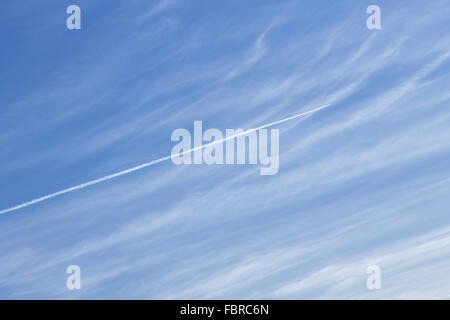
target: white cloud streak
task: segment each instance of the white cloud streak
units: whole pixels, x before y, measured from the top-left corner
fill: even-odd
[[[0,210],[0,215],[15,211],[56,197],[65,194],[78,190],[106,181],[137,171],[168,160],[175,156],[180,156],[178,155],[169,155],[134,167],[87,182],[53,193],[47,195],[6,209]],[[269,123],[256,128],[247,130],[235,135],[228,136],[222,139],[184,151],[180,154],[188,154],[206,147],[224,142],[238,137],[244,135],[288,121],[307,115],[325,108],[331,106],[328,104],[287,118]]]

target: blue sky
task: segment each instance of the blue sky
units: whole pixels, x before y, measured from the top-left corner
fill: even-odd
[[[242,1],[99,1],[56,1],[20,2],[11,0],[2,3],[0,37],[3,43],[0,52],[0,210],[170,154],[172,131],[177,128],[192,128],[194,120],[202,120],[206,128],[250,128],[331,103],[333,107],[280,125],[280,168],[276,176],[260,176],[258,166],[176,166],[170,161],[0,216],[0,298],[105,299],[256,298],[275,299],[379,299],[450,298],[450,105],[450,35],[448,1]],[[77,4],[82,10],[82,29],[69,31],[65,25],[67,6]],[[81,267],[82,290],[67,290],[65,268],[74,264]],[[375,264],[381,268],[382,290],[366,289],[366,267]],[[366,8],[372,4],[380,5],[382,30],[368,30]]]

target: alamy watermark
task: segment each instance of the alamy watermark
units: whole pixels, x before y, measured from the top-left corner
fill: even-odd
[[[77,5],[71,5],[67,7],[66,12],[69,15],[66,20],[66,25],[67,29],[72,30],[76,29],[77,30],[81,29],[81,8]],[[366,25],[369,30],[381,30],[381,8],[377,5],[369,5],[366,10],[366,13],[370,15],[366,21]]]
[[[380,30],[381,28],[381,10],[379,6],[377,5],[371,5],[367,7],[366,12],[366,13],[371,15],[366,19],[366,25],[369,30]]]
[[[66,21],[66,25],[67,29],[72,30],[77,29],[77,30],[81,29],[81,10],[79,6],[77,5],[71,5],[67,7],[66,12],[66,13],[71,15],[67,17]]]
[[[274,175],[278,173],[279,167],[279,129],[254,129],[245,131],[242,129],[226,129],[225,134],[221,131],[217,129],[208,129],[203,132],[203,125],[202,121],[194,121],[193,138],[188,130],[183,128],[179,128],[173,131],[171,137],[171,141],[179,142],[172,148],[171,158],[172,162],[177,165],[189,165],[193,164],[198,165],[203,164],[210,165],[214,164],[221,165],[247,164],[256,165],[260,164],[260,175]]]
[[[72,290],[80,290],[81,288],[81,270],[79,266],[77,265],[71,265],[67,267],[66,272],[66,273],[71,275],[66,279],[66,285],[67,289]]]
[[[377,290],[381,289],[381,268],[377,265],[371,265],[367,267],[366,272],[366,273],[370,275],[367,279],[366,283],[367,289],[372,290]]]

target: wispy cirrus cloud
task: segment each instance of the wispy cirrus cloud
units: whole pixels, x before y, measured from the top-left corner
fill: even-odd
[[[395,4],[382,5],[383,29],[375,33],[365,29],[365,3],[357,5],[320,3],[303,6],[269,1],[256,7],[241,2],[215,7],[211,4],[192,2],[189,10],[180,3],[162,1],[147,7],[114,5],[103,9],[116,19],[101,20],[83,31],[83,41],[68,37],[67,44],[77,43],[76,55],[56,50],[57,60],[41,53],[41,61],[52,66],[54,73],[35,77],[40,81],[26,94],[4,96],[1,123],[2,158],[0,204],[4,207],[169,154],[171,130],[191,127],[194,120],[202,120],[208,128],[247,128],[304,111],[318,105],[333,103],[332,110],[281,126],[280,172],[274,177],[261,177],[254,166],[174,166],[169,163],[27,208],[19,215],[0,217],[0,296],[6,298],[351,298],[448,298],[444,290],[448,265],[448,217],[447,213],[449,136],[448,121],[448,42],[439,30],[449,14],[444,0],[425,5],[413,1],[406,7]],[[76,293],[65,289],[65,268],[70,264],[79,264],[83,273],[83,289]],[[382,291],[367,291],[365,268],[374,263],[382,267]],[[10,77],[9,88],[18,87],[25,74],[16,68],[20,78]],[[152,16],[139,24],[135,22],[144,12]],[[35,62],[27,63],[30,72],[38,72]],[[162,23],[168,19],[175,22],[166,28]],[[52,49],[52,41],[42,43]]]

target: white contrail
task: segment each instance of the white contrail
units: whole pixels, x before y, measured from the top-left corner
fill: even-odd
[[[77,190],[85,188],[89,186],[121,176],[153,165],[170,159],[173,157],[177,157],[213,145],[256,131],[300,117],[317,111],[328,107],[331,105],[329,104],[323,106],[277,121],[266,124],[256,128],[247,130],[237,134],[203,145],[195,147],[178,154],[166,156],[122,171],[112,174],[75,186],[35,199],[7,209],[0,210],[0,215],[3,214],[21,209],[46,200]]]

